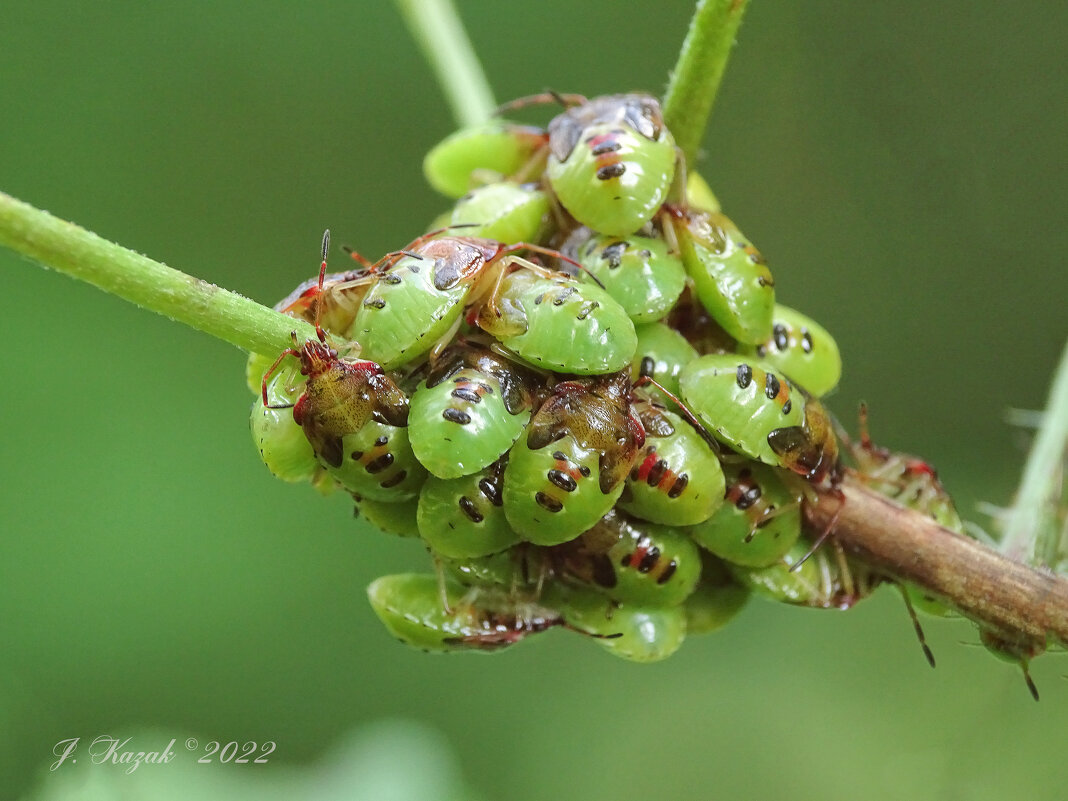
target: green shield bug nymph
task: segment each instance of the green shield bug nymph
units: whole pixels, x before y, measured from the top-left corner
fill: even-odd
[[[869,435],[867,405],[862,403],[859,412],[859,443],[849,443],[849,452],[856,463],[856,476],[869,487],[902,505],[925,514],[940,525],[957,533],[964,533],[964,526],[951,497],[939,479],[933,466],[919,457],[891,450],[874,444]]]
[[[416,497],[427,477],[427,472],[414,456],[409,439],[408,428],[370,420],[358,431],[345,436],[343,440],[343,462],[337,466],[327,465],[327,471],[349,491],[372,500],[392,502],[406,501]]]
[[[731,336],[740,342],[756,345],[771,338],[775,295],[773,278],[762,256],[742,235],[730,220],[721,214],[674,210],[672,215],[676,220],[674,227],[685,269],[693,281],[698,299],[717,323]]]
[[[566,626],[578,632],[592,637],[595,642],[613,655],[629,661],[642,662],[653,662],[665,659],[677,651],[686,637],[686,613],[683,605],[660,607],[615,602],[594,591],[582,588],[569,588],[550,586],[546,590],[543,600],[560,613]]]
[[[737,580],[754,591],[773,600],[795,605],[831,609],[848,609],[873,592],[885,579],[861,564],[845,558],[839,559],[826,548],[816,550],[809,558],[803,559],[811,550],[810,544],[803,537],[780,559],[767,567],[751,568],[728,564],[730,570]]]
[[[616,236],[629,236],[650,221],[664,201],[673,181],[678,157],[673,138],[664,125],[659,101],[645,94],[623,94],[601,97],[570,107],[551,121],[548,127],[550,153],[546,171],[551,187],[562,205],[581,223],[601,233]]]
[[[446,479],[467,475],[478,471],[493,463],[510,448],[525,428],[530,419],[532,375],[528,368],[509,362],[488,349],[472,344],[460,344],[449,347],[431,368],[426,380],[412,395],[409,423],[412,446],[419,461],[436,477]]]
[[[631,363],[636,347],[634,325],[624,310],[604,289],[561,274],[553,276],[539,275],[529,270],[519,270],[505,276],[495,297],[483,305],[475,318],[476,324],[526,361],[537,366],[559,372],[586,375],[595,375],[616,372]]]
[[[944,527],[959,534],[965,533],[965,527],[948,492],[942,484],[933,466],[919,457],[891,450],[874,444],[869,435],[867,405],[862,403],[859,412],[859,442],[853,442],[843,437],[856,465],[855,474],[865,485],[904,506],[922,513]],[[953,613],[951,609],[909,582],[901,585],[915,609],[936,617],[944,617]]]
[[[749,458],[787,468],[816,484],[829,477],[833,483],[838,480],[839,470],[837,441],[826,413],[821,404],[793,385],[769,366],[757,360],[731,354],[708,354],[693,361],[682,370],[679,382],[681,398],[718,439]]]
[[[786,483],[774,468],[757,463],[745,462],[724,464],[726,479],[725,503],[710,519],[690,529],[690,535],[697,543],[722,559],[735,564],[752,567],[763,567],[779,561],[796,544],[801,532],[801,495]]]
[[[447,576],[465,586],[477,588],[491,588],[505,591],[513,597],[525,596],[534,597],[539,594],[539,587],[550,577],[548,555],[549,549],[521,543],[506,550],[480,557],[449,558],[434,551],[435,558],[439,560]]]
[[[684,366],[697,357],[699,352],[679,333],[663,323],[649,323],[635,326],[637,345],[631,368],[632,378],[636,381],[640,378],[648,378],[671,393],[678,395],[678,375]],[[672,401],[655,386],[645,388],[648,395],[664,404],[668,404]]]
[[[1046,651],[1048,644],[1044,637],[1029,636],[1021,633],[1002,633],[994,629],[979,626],[980,643],[992,654],[998,658],[1008,662],[1017,664],[1022,670],[1026,685],[1035,701],[1039,701],[1039,692],[1030,674],[1029,667],[1030,661]]]
[[[388,254],[371,268],[373,279],[346,337],[360,342],[363,355],[389,370],[402,365],[447,342],[460,325],[465,304],[495,290],[497,279],[514,264],[534,266],[513,254],[524,249],[567,259],[556,252],[526,243],[507,245],[497,241],[472,237],[439,236],[440,230],[415,239],[403,250]]]
[[[564,623],[559,613],[534,603],[510,598],[506,594],[482,589],[472,599],[467,588],[452,582],[445,582],[444,589],[434,574],[402,574],[379,577],[368,588],[368,595],[372,608],[390,633],[408,645],[431,652],[496,650],[514,644],[527,636]]]
[[[574,540],[551,549],[552,558],[563,577],[579,581],[619,602],[659,607],[679,605],[692,593],[700,577],[701,561],[699,550],[686,534],[678,529],[630,519],[614,511],[606,515],[592,527]]]
[[[652,322],[661,319],[671,310],[685,287],[686,275],[681,261],[676,255],[669,253],[667,244],[661,240],[637,236],[620,237],[600,235],[592,237],[578,249],[577,259],[586,268],[588,275],[599,279],[606,290],[623,308],[634,323]],[[581,280],[590,280],[584,275],[579,275]]]
[[[687,634],[702,634],[714,632],[728,623],[744,606],[750,595],[749,589],[736,582],[727,567],[718,559],[703,551],[701,577],[696,589],[686,600],[684,604]]]
[[[326,335],[319,323],[324,304],[316,303],[315,321],[318,339],[309,339],[301,347],[284,350],[264,374],[261,383],[261,400],[266,409],[292,408],[293,421],[301,428],[316,457],[331,475],[349,491],[377,500],[398,500],[415,495],[426,473],[407,447],[408,398],[375,361],[340,359],[338,351],[326,344]],[[271,378],[287,356],[297,357],[305,380],[303,391],[297,401],[271,402],[268,391]],[[321,298],[329,243],[328,230],[323,237],[321,270],[317,284]]]
[[[380,501],[362,497],[357,494],[353,496],[357,516],[361,516],[374,527],[386,533],[401,537],[419,537],[419,532],[417,521],[416,509],[413,504],[396,502]]]
[[[624,492],[618,503],[620,508],[640,518],[657,523],[686,526],[704,522],[722,505],[724,497],[724,476],[717,455],[694,429],[680,417],[651,403],[639,403],[635,408],[646,434],[645,443],[626,481]]]
[[[375,500],[401,500],[414,496],[425,477],[425,471],[411,452],[407,437],[408,399],[376,363],[365,361],[352,362],[340,359],[335,350],[316,340],[308,340],[301,348],[284,351],[263,380],[262,394],[267,408],[288,408],[290,404],[271,404],[267,402],[268,380],[283,358],[292,354],[300,359],[302,375],[307,377],[303,393],[292,407],[294,420],[302,429],[316,456],[330,474],[348,490]]]
[[[497,255],[501,245],[489,240],[466,240],[454,236],[415,242],[377,272],[346,336],[361,343],[363,354],[390,369],[415,359],[449,336],[458,323],[472,283],[482,274],[487,263]]]
[[[686,203],[692,209],[708,212],[721,212],[721,205],[705,179],[700,174],[693,170],[689,170],[687,174],[686,189]]]
[[[546,238],[550,203],[548,195],[535,184],[516,184],[508,182],[500,182],[473,189],[458,201],[451,212],[447,225],[457,227],[463,226],[464,237],[476,237],[496,240],[506,244],[540,241]]]
[[[623,372],[594,379],[561,382],[555,386],[553,394],[534,415],[524,437],[511,449],[504,479],[503,495],[505,514],[510,524],[524,539],[539,545],[554,545],[571,540],[593,525],[615,505],[644,440],[642,425],[631,409],[631,387],[628,374]]]
[[[321,468],[310,443],[288,409],[295,402],[302,381],[296,368],[288,366],[277,371],[266,385],[266,401],[259,395],[252,408],[250,422],[253,437],[262,459],[273,475],[287,482],[299,482],[311,480]],[[262,384],[265,367],[259,357],[254,354],[249,363],[249,377],[251,382],[254,371],[259,373],[255,382]]]
[[[517,543],[521,538],[512,529],[505,518],[501,493],[504,463],[503,459],[483,470],[470,475],[452,479],[428,478],[420,493],[417,516],[420,535],[435,552],[448,558],[467,558],[480,557],[499,552]]]
[[[548,134],[542,129],[495,119],[482,124],[457,131],[430,150],[424,160],[423,167],[428,183],[436,190],[449,197],[459,198],[478,185],[514,176],[527,167],[531,174],[525,175],[523,180],[535,180],[540,177],[538,153],[543,152],[548,140]]]
[[[330,239],[329,230],[324,232],[322,243],[322,259],[318,277],[303,282],[284,299],[274,306],[275,310],[306,321],[335,334],[343,334],[351,325],[359,309],[368,287],[372,280],[372,265],[355,251],[350,251],[351,257],[362,265],[363,269],[331,274],[326,273]]]
[[[270,369],[276,357],[263,355],[255,352],[250,352],[246,362],[246,383],[250,391],[256,396],[260,396],[261,392],[263,377]]]
[[[725,331],[711,316],[697,298],[692,287],[688,287],[684,292],[664,322],[670,329],[682,336],[689,345],[700,355],[712,353],[734,353],[738,351],[738,342]]]
[[[821,397],[834,389],[840,379],[842,364],[838,346],[827,330],[805,315],[781,304],[776,304],[773,317],[772,336],[757,346],[740,346],[739,353],[754,354],[784,373],[793,381],[814,397]]]
[[[365,269],[340,273],[325,274],[325,262],[318,279],[310,279],[302,283],[287,297],[274,306],[276,310],[319,326],[332,333],[342,334],[350,327],[360,307],[369,285],[373,279],[369,270]]]

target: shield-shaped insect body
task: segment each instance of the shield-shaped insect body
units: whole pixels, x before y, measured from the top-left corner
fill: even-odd
[[[585,375],[596,375],[615,372],[630,364],[637,344],[634,326],[624,309],[602,288],[565,276],[542,276],[526,269],[508,274],[502,281],[495,303],[484,303],[477,316],[477,325],[500,340],[503,344],[531,364],[558,372]]]
[[[744,455],[768,464],[784,467],[817,484],[827,478],[836,479],[839,470],[837,443],[828,417],[820,402],[806,394],[770,366],[760,361],[732,354],[708,354],[693,361],[681,371],[679,384],[681,398],[718,439]]]
[[[530,387],[533,377],[528,369],[510,362],[487,349],[476,345],[455,345],[443,353],[412,397],[409,421],[412,445],[418,459],[433,475],[443,479],[454,478],[477,472],[498,460],[520,436],[530,419],[531,409]]]
[[[546,171],[550,183],[561,204],[581,223],[599,232],[614,236],[626,236],[635,232],[652,219],[664,201],[673,181],[678,155],[672,136],[664,125],[659,102],[651,96],[640,94],[626,94],[600,97],[569,108],[555,118],[548,127],[550,154]]]

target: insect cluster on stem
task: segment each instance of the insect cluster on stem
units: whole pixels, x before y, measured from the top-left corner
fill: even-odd
[[[669,656],[688,634],[714,631],[733,617],[752,592],[793,605],[846,609],[888,580],[847,556],[827,533],[803,531],[801,507],[816,486],[834,492],[844,471],[834,424],[819,398],[834,389],[842,372],[838,348],[827,330],[801,313],[776,303],[776,284],[762,255],[722,211],[704,181],[684,164],[655,98],[638,93],[588,99],[552,94],[514,101],[508,109],[554,101],[565,107],[544,129],[495,119],[449,136],[425,157],[428,182],[456,204],[404,247],[348,272],[327,274],[325,243],[319,278],[303,283],[276,308],[316,324],[319,336],[275,356],[252,356],[247,374],[258,399],[251,414],[254,436],[267,466],[282,479],[344,489],[367,521],[392,534],[421,539],[431,554],[435,572],[381,577],[368,588],[372,606],[391,634],[428,651],[495,650],[554,627],[579,632],[619,657],[646,662]],[[934,475],[918,489],[896,455],[873,447],[865,435],[852,451],[857,471],[878,489],[943,521],[960,521]]]

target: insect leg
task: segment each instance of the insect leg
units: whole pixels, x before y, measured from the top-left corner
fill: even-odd
[[[443,564],[440,558],[435,554],[433,560],[433,564],[438,586],[439,595],[443,610],[449,615],[452,615],[454,611],[451,606],[448,599],[447,586],[446,578]]]
[[[588,100],[585,96],[577,94],[563,94],[552,90],[518,98],[500,105],[493,111],[493,116],[499,116],[505,113],[536,105],[547,105],[555,103],[567,108],[586,104]]]
[[[351,257],[355,261],[365,268],[369,268],[372,266],[372,262],[363,256],[357,251],[351,247],[344,244],[341,249]]]
[[[789,568],[790,572],[797,572],[803,565],[821,546],[833,533],[845,505],[845,496],[840,490],[836,490],[836,496],[838,504],[833,516],[824,529],[816,539],[808,551],[795,563]]]
[[[750,544],[762,527],[776,517],[789,512],[799,506],[799,502],[796,502],[776,507],[762,515],[760,520],[756,523],[745,537],[744,542]]]
[[[911,600],[904,585],[898,583],[897,586],[900,591],[907,610],[913,625],[915,632],[925,656],[928,662],[933,669],[936,665],[935,658],[928,644],[921,624]]]
[[[286,404],[273,406],[269,403],[267,395],[267,387],[269,379],[277,369],[284,358],[291,355],[298,358],[301,352],[293,348],[290,348],[283,351],[263,376],[261,386],[262,399],[265,407],[275,409],[290,408],[295,404]]]

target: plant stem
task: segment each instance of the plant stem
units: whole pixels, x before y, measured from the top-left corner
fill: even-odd
[[[492,115],[497,106],[488,82],[451,0],[393,0],[405,21],[412,37],[418,44],[435,73],[440,87],[444,92],[458,126],[465,127],[484,122]]]
[[[0,192],[0,243],[46,266],[88,282],[103,290],[247,350],[267,354],[279,353],[292,344],[290,335],[294,330],[302,340],[315,336],[314,328],[306,323],[281,314],[244,297],[161,264]]]
[[[848,477],[842,487],[845,499],[834,530],[834,537],[851,555],[897,579],[913,582],[982,626],[1004,634],[1021,635],[1044,643],[1050,638],[1068,646],[1068,579],[1039,571],[1001,555],[975,541],[945,529],[923,515],[899,506]],[[840,505],[833,493],[821,493],[818,502],[805,505],[806,519],[813,530],[822,531],[830,524]]]
[[[684,154],[687,164],[695,165],[709,116],[748,0],[699,0],[675,68],[671,73],[664,103],[665,122]]]
[[[1056,519],[1056,506],[1061,496],[1061,482],[1063,478],[1063,465],[1068,445],[1068,342],[1067,341],[1054,377],[1046,409],[1027,461],[1020,487],[1013,505],[1004,519],[1004,534],[1000,549],[1007,557],[1034,565],[1051,566],[1057,559],[1061,533],[1059,523]]]

